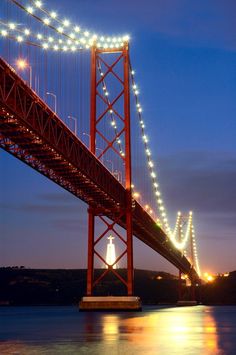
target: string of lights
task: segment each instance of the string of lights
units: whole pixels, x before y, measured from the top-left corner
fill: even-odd
[[[0,37],[7,38],[14,41],[18,43],[24,43],[24,44],[40,48],[44,48],[41,45],[27,38],[21,34],[16,34],[12,33],[5,28],[0,28]],[[3,23],[0,24],[3,25]]]
[[[135,72],[131,67],[131,79],[132,87],[135,99],[136,106],[142,138],[144,145],[145,155],[146,153],[147,164],[153,188],[155,198],[157,203],[159,214],[161,217],[161,225],[163,225],[167,235],[177,249],[183,250],[185,249],[190,237],[190,233],[192,224],[192,212],[189,213],[188,223],[186,231],[184,236],[182,226],[180,226],[181,218],[181,212],[178,212],[175,227],[173,231],[172,231],[169,224],[165,206],[163,201],[158,181],[154,163],[151,157],[151,151],[149,145],[149,141],[148,137],[146,133],[145,125],[143,116],[143,112],[139,97],[139,92],[138,87],[135,81]],[[181,241],[178,241],[176,238],[177,231],[180,229],[181,236]],[[159,218],[157,221],[158,225],[160,223]]]
[[[72,24],[72,22],[67,19],[61,20],[55,11],[49,11],[44,8],[41,1],[31,1],[32,6],[27,6],[22,5],[19,1],[15,0],[9,0],[23,10],[28,14],[33,17],[41,23],[57,33],[58,35],[65,36],[69,41],[74,42],[73,48],[67,47],[65,51],[69,51],[70,49],[73,51],[77,50],[74,49],[75,43],[81,49],[88,49],[92,46],[96,45],[98,48],[102,48],[106,49],[111,48],[120,48],[124,46],[124,43],[129,41],[129,37],[128,35],[117,37],[104,36],[100,36],[87,30],[83,30],[80,26]],[[42,45],[44,49],[55,49],[55,45],[51,42],[52,43],[43,42]],[[45,14],[47,14],[47,17],[43,18],[37,15],[36,16],[37,11],[41,11]],[[59,28],[54,26],[54,21],[60,24]],[[42,34],[38,39],[40,42],[43,38]]]
[[[131,82],[137,111],[139,123],[141,129],[141,133],[144,146],[145,153],[147,161],[147,164],[152,184],[155,198],[157,203],[159,213],[161,220],[157,219],[157,223],[161,223],[170,239],[171,239],[172,232],[169,224],[167,215],[164,203],[161,197],[161,192],[160,190],[154,163],[151,157],[151,150],[149,146],[149,140],[145,130],[145,125],[143,116],[143,112],[139,97],[139,92],[137,84],[135,82],[135,72],[130,64],[131,70],[130,69],[131,77]]]
[[[193,256],[194,258],[193,263],[199,276],[201,276],[201,272],[200,267],[198,255],[196,243],[195,230],[193,223],[191,226],[192,241],[193,245],[193,251],[194,255]]]

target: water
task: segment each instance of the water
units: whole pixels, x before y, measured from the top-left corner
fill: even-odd
[[[210,354],[236,354],[236,306],[220,307],[196,306],[198,307],[168,308],[147,307],[140,313],[105,313],[80,313],[77,308],[71,307],[12,307],[0,308],[0,354],[21,354],[25,355],[44,354],[95,354],[110,355],[155,354],[168,355],[177,354],[186,355],[197,354],[201,355]]]

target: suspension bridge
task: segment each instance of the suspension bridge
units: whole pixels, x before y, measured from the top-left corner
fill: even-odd
[[[1,50],[0,67],[0,147],[83,201],[88,205],[87,296],[92,297],[96,289],[110,271],[126,287],[126,296],[133,297],[133,235],[166,259],[179,270],[180,299],[181,297],[181,278],[184,273],[191,280],[193,300],[195,285],[200,279],[200,273],[192,211],[185,215],[178,211],[175,227],[171,229],[157,176],[157,170],[151,150],[140,98],[139,88],[136,82],[136,74],[131,65],[130,39],[127,35],[115,37],[95,34],[64,18],[56,12],[49,10],[39,1],[24,1],[6,0],[2,6],[2,17],[0,21]],[[105,251],[102,244],[110,232],[114,234],[120,242],[120,253],[112,265],[108,265],[105,259]],[[96,280],[94,278],[94,269],[97,261],[107,266]],[[114,266],[123,259],[127,273],[125,279]],[[146,172],[140,170],[146,165]]]

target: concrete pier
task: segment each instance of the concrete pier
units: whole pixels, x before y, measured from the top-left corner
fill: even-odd
[[[100,311],[104,310],[121,311],[140,311],[142,310],[142,306],[141,301],[139,297],[131,296],[102,296],[104,297],[98,296],[85,296],[87,297],[83,297],[79,304],[79,307],[80,311]]]

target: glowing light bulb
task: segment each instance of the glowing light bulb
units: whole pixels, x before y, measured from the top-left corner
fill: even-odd
[[[150,162],[148,163],[150,167],[153,167],[154,165],[152,161],[148,161]]]
[[[25,29],[24,32],[24,33],[26,36],[30,35],[30,30],[29,29]]]
[[[50,19],[48,18],[44,18],[43,21],[46,25],[49,25],[50,23]]]
[[[130,40],[130,36],[129,35],[125,35],[123,38],[123,41],[128,42]]]
[[[23,40],[24,40],[22,36],[18,36],[16,37],[18,42],[23,42]]]
[[[40,1],[35,1],[35,6],[39,8],[42,7],[42,2]]]
[[[70,25],[70,21],[66,19],[63,21],[63,25],[66,27],[68,27]]]
[[[13,23],[9,23],[9,25],[8,25],[11,30],[14,30],[16,27],[17,26]]]
[[[5,30],[1,30],[1,34],[4,38],[5,37],[8,35],[8,32]]]
[[[63,33],[64,32],[64,28],[60,26],[60,28],[59,26],[57,30],[59,33]]]
[[[54,20],[57,16],[57,13],[54,11],[53,10],[50,14],[50,15]]]
[[[26,9],[28,13],[33,14],[34,10],[34,8],[30,6],[29,5]]]
[[[28,65],[27,61],[25,59],[19,58],[21,59],[18,59],[16,63],[17,67],[21,70],[24,70]]]

